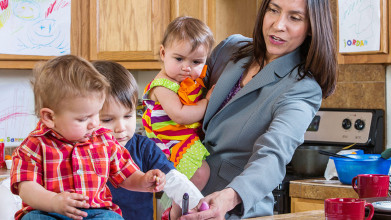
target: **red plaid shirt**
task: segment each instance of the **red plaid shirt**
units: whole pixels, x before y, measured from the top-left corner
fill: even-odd
[[[89,203],[92,208],[99,208],[104,207],[114,211],[121,215],[123,215],[119,207],[113,203],[111,193],[105,182],[109,180],[116,187],[134,172],[139,169],[132,159],[128,151],[117,142],[110,133],[110,130],[101,127],[95,131],[89,141],[82,143],[72,143],[65,139],[59,134],[45,126],[42,122],[38,122],[36,129],[26,138],[13,154],[13,164],[11,172],[11,191],[15,194],[19,194],[18,184],[23,181],[34,181],[41,185],[46,189],[58,193],[66,191],[74,192],[89,196]],[[15,219],[21,219],[23,215],[34,209],[23,202],[22,209],[15,214]]]

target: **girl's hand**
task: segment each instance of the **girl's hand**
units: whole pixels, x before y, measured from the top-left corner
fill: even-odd
[[[88,197],[81,194],[68,192],[61,192],[63,193],[59,193],[52,198],[52,204],[54,212],[68,217],[72,219],[83,219],[83,217],[87,217],[87,213],[80,210],[77,208],[89,208],[90,206],[88,203],[89,198]]]
[[[205,97],[209,102],[212,93],[214,89],[215,85],[214,85],[210,88],[212,89],[209,89]]]
[[[166,182],[165,175],[163,172],[157,169],[153,169],[155,170],[150,170],[147,172],[145,174],[143,178],[143,186],[145,183],[145,187],[148,192],[157,192],[162,191]]]

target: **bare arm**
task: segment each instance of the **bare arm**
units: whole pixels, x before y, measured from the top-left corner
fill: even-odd
[[[141,171],[139,171],[139,170],[135,172],[121,183],[119,186],[132,191],[147,192],[157,192],[161,191],[164,187],[166,181],[165,178],[165,174],[159,170],[155,169],[156,170],[150,170],[146,173],[145,174]]]
[[[196,105],[183,105],[180,100],[180,99],[176,93],[166,88],[162,87],[155,87],[154,90],[154,95],[170,118],[175,122],[183,125],[187,124],[191,124],[200,121],[204,117],[205,111],[208,103],[208,99],[202,99],[197,102]]]
[[[82,219],[83,217],[87,217],[87,213],[82,211],[76,208],[89,208],[89,204],[84,201],[88,201],[88,197],[80,194],[68,192],[57,193],[53,192],[47,190],[39,184],[35,182],[31,181],[25,181],[20,183],[19,184],[19,195],[23,201],[35,209],[44,211],[49,212],[53,212],[61,214],[73,219]]]

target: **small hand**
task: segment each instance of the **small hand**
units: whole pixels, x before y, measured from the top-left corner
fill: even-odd
[[[144,177],[145,179],[146,187],[148,190],[149,191],[154,192],[158,192],[162,190],[163,190],[165,183],[166,183],[165,174],[161,171],[157,169],[153,170],[151,170],[145,173]]]
[[[59,193],[52,198],[53,202],[53,206],[54,212],[58,213],[73,219],[83,219],[83,217],[87,217],[87,213],[80,210],[77,208],[89,208],[90,206],[88,203],[89,199],[88,196],[85,196],[81,194],[68,192],[61,192],[63,193]]]

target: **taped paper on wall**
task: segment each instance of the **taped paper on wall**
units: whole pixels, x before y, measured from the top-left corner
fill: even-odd
[[[35,127],[38,120],[34,113],[34,95],[30,83],[29,79],[24,79],[17,82],[8,82],[6,81],[0,82],[0,138],[4,138],[5,146],[19,146],[20,144],[28,135]]]

